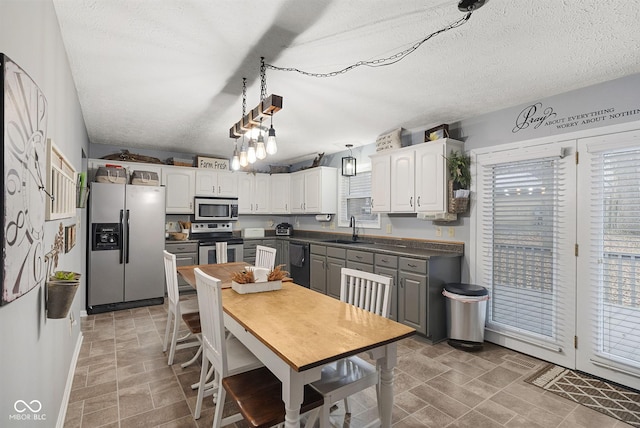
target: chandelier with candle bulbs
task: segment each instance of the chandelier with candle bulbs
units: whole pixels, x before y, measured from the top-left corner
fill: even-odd
[[[266,81],[266,68],[263,56],[261,58],[260,74],[261,82],[261,94],[259,104],[247,113],[246,108],[246,78],[243,78],[242,97],[242,113],[241,120],[232,126],[229,133],[230,137],[235,139],[233,156],[231,166],[234,171],[266,158],[267,155],[274,155],[277,151],[276,133],[273,127],[273,114],[282,109],[282,97],[274,94],[267,96]],[[270,117],[270,127],[267,131],[263,126],[263,120]],[[241,136],[240,151],[238,151],[238,140]],[[257,137],[251,130],[257,129]],[[248,141],[245,140],[248,134]],[[265,130],[267,135],[265,140]]]

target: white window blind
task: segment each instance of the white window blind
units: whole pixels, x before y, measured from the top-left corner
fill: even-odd
[[[597,263],[591,263],[591,276],[598,293],[597,306],[592,316],[596,321],[598,328],[596,339],[596,354],[619,361],[628,362],[637,367],[640,363],[640,293],[640,148],[636,148],[619,151],[606,151],[595,154],[592,158],[593,193],[591,215],[592,223],[590,239],[593,259]]]
[[[573,274],[571,267],[566,265],[567,239],[563,228],[567,227],[567,216],[565,186],[567,161],[556,155],[534,153],[530,159],[512,159],[503,155],[498,163],[491,155],[479,156],[478,178],[481,182],[479,186],[480,252],[480,284],[489,288],[491,297],[488,307],[487,327],[493,331],[513,337],[518,337],[556,352],[561,351],[568,342],[567,322],[572,322],[566,308],[567,295],[572,293],[566,277]]]
[[[338,225],[341,227],[348,227],[351,216],[355,216],[357,227],[366,228],[380,228],[380,217],[378,213],[372,213],[371,196],[371,171],[358,171],[357,175],[350,177],[340,176],[339,185],[339,214]]]

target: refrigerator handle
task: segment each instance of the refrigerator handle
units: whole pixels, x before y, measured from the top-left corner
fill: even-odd
[[[119,219],[120,227],[119,246],[118,244],[119,252],[119,264],[123,264],[123,255],[124,257],[123,250],[123,244],[124,246],[123,240],[123,236],[122,234],[124,229],[123,226],[123,220],[124,210],[120,210]]]
[[[130,212],[127,208],[126,213],[126,235],[125,233],[126,239],[126,264],[130,263],[129,262],[129,245],[130,225]]]

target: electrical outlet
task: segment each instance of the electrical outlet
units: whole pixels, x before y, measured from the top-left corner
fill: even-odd
[[[448,237],[455,237],[455,228],[453,227],[449,227],[448,230]]]
[[[336,227],[335,222],[336,221],[331,221],[330,225],[330,229],[335,230]]]
[[[386,232],[387,234],[391,234],[392,232],[392,226],[391,224],[387,224],[386,227]]]
[[[326,227],[326,222],[322,222],[321,225],[322,229],[325,229]]]
[[[439,226],[437,226],[435,230],[435,233],[436,237],[442,237],[442,228]]]

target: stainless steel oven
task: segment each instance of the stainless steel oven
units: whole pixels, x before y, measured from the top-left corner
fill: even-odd
[[[238,237],[233,236],[233,222],[210,222],[204,223],[194,222],[191,226],[191,237],[199,242],[198,256],[199,256],[198,264],[215,264],[217,259],[216,254],[216,242],[227,242],[227,262],[237,262],[243,260],[243,239]]]

